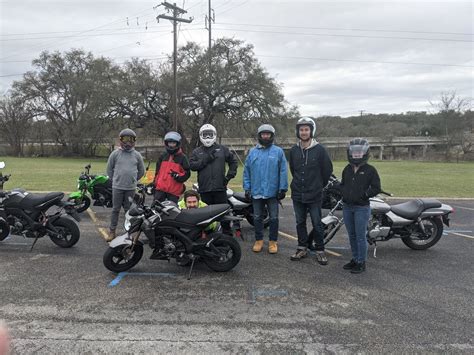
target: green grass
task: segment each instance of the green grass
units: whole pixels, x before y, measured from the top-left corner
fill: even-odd
[[[400,197],[414,196],[425,197],[465,197],[474,198],[474,163],[450,163],[403,161],[374,161],[370,161],[379,172],[384,190]],[[21,187],[31,191],[75,191],[78,177],[86,164],[91,163],[92,167],[91,174],[105,173],[106,159],[62,158],[28,158],[0,157],[0,161],[5,161],[6,166],[3,170],[3,174],[12,174],[10,181],[5,184],[5,189],[11,189],[15,187]],[[230,187],[238,191],[242,190],[242,167],[240,167],[236,178],[231,181]],[[339,161],[334,163],[334,172],[339,177],[346,163]],[[186,184],[188,188],[197,180],[194,172],[191,178]],[[150,166],[154,168],[154,162]]]

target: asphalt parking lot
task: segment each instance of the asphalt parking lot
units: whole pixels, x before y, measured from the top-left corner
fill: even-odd
[[[5,319],[12,332],[14,353],[25,354],[59,353],[302,353],[409,352],[474,353],[474,280],[473,276],[474,226],[474,201],[442,200],[456,207],[456,211],[441,241],[431,249],[422,252],[409,249],[399,239],[379,244],[376,259],[370,247],[367,273],[355,276],[341,268],[351,257],[344,229],[328,244],[329,266],[319,266],[312,257],[295,263],[288,258],[296,247],[294,221],[289,199],[281,213],[279,251],[277,255],[251,253],[253,231],[247,223],[243,223],[246,241],[241,241],[243,252],[240,264],[229,273],[215,273],[200,263],[195,266],[192,280],[187,280],[187,270],[173,262],[148,260],[149,248],[140,263],[126,274],[117,275],[110,272],[102,265],[102,256],[107,247],[99,229],[107,226],[110,211],[96,206],[92,215],[84,214],[81,223],[81,241],[72,249],[61,249],[47,239],[39,240],[33,251],[29,251],[30,240],[15,237],[0,243],[0,319]]]

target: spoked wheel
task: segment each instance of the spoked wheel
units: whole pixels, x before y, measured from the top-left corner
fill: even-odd
[[[212,256],[208,255],[202,258],[203,260],[208,267],[214,271],[221,272],[225,272],[230,270],[236,266],[239,262],[241,257],[241,249],[239,244],[234,238],[222,235],[219,239],[215,240],[210,248],[210,253],[215,254]]]
[[[72,220],[66,217],[61,217],[53,222],[53,226],[57,229],[57,233],[52,231],[48,232],[51,240],[57,245],[63,248],[69,248],[76,244],[80,237],[80,231],[78,225]]]
[[[130,269],[136,265],[139,262],[143,255],[143,244],[136,244],[134,245],[121,245],[114,248],[110,247],[107,249],[103,257],[103,262],[105,267],[109,270],[113,272],[122,272]]]
[[[91,203],[91,199],[87,196],[85,195],[80,198],[69,198],[68,201],[70,202],[74,202],[74,207],[78,213],[84,212],[84,211],[88,209]]]
[[[402,238],[403,243],[410,248],[416,250],[424,250],[430,248],[438,242],[442,236],[443,230],[443,225],[441,219],[433,217],[422,219],[421,223],[423,224],[425,231],[425,235],[421,231],[412,233],[409,237]]]

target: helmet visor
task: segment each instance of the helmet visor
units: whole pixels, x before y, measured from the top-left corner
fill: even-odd
[[[134,143],[136,141],[136,137],[130,136],[121,136],[120,139],[121,142],[128,143]]]
[[[363,158],[366,153],[367,153],[368,147],[367,145],[350,145],[349,148],[349,155],[354,159],[359,159]]]
[[[210,130],[205,130],[201,133],[201,137],[204,139],[213,139],[215,134],[214,131]]]

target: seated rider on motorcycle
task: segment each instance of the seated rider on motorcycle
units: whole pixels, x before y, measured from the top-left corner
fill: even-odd
[[[198,192],[193,190],[188,190],[184,192],[183,199],[179,201],[178,206],[181,209],[189,209],[206,207],[208,205],[202,201]],[[213,222],[204,230],[206,231],[202,233],[209,234],[215,232],[218,228],[217,222]],[[206,235],[201,236],[205,237]]]

